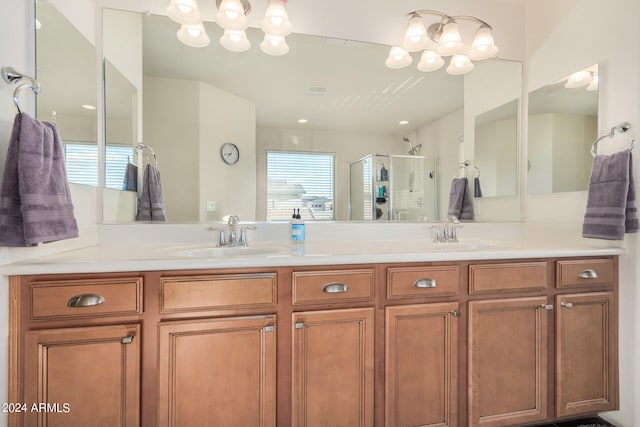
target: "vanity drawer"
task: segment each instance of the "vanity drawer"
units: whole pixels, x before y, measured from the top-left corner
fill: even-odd
[[[69,280],[34,282],[30,284],[30,319],[36,320],[125,315],[136,315],[142,313],[142,297],[143,281],[142,277],[132,277],[130,278],[117,278]]]
[[[549,273],[549,263],[542,261],[540,262],[520,262],[496,264],[478,264],[469,266],[469,292],[471,295],[496,293],[501,292],[511,292],[534,291],[543,290],[547,288]]]
[[[301,271],[293,273],[293,305],[328,302],[340,302],[369,301],[373,299],[374,295],[374,273],[372,269],[353,269],[351,270]]]
[[[597,285],[609,285],[613,284],[614,278],[614,263],[612,259],[588,259],[584,260],[566,260],[557,262],[557,288],[579,287]]]
[[[459,288],[459,268],[456,264],[449,266],[407,267],[392,267],[387,270],[387,299],[418,298],[428,296],[439,296],[456,295]]]
[[[165,277],[160,279],[161,306],[160,304],[160,313],[177,313],[189,311],[203,311],[260,308],[271,308],[277,305],[277,273],[257,273],[255,274],[239,274],[196,276]]]

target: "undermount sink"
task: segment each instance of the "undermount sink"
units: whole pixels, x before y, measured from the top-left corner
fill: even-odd
[[[273,247],[231,246],[219,247],[207,245],[190,245],[188,246],[180,246],[162,249],[157,252],[161,254],[174,257],[201,258],[234,257],[265,255],[277,252],[279,250]]]

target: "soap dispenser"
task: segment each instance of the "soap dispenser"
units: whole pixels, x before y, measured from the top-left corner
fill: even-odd
[[[295,208],[293,214],[291,221],[291,238],[293,242],[297,244],[304,243],[305,239],[305,226],[304,221],[302,221],[300,213],[300,209],[297,209],[297,214]]]

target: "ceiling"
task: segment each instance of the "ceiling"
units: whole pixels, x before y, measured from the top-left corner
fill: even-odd
[[[297,34],[286,37],[291,50],[287,55],[276,57],[265,54],[258,48],[263,36],[262,30],[251,28],[246,31],[251,43],[251,49],[241,53],[229,52],[217,42],[223,31],[214,23],[204,23],[212,42],[205,48],[194,48],[183,45],[175,36],[180,26],[163,16],[143,15],[143,72],[145,76],[185,79],[205,82],[255,103],[258,126],[282,127],[286,128],[299,127],[298,119],[304,118],[309,121],[305,126],[317,129],[333,129],[398,134],[405,134],[463,107],[463,76],[450,76],[442,70],[431,73],[422,73],[413,66],[400,70],[389,69],[384,64],[389,46]],[[401,119],[410,123],[404,126],[398,124]]]

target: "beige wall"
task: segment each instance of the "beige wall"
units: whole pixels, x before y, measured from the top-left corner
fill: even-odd
[[[621,121],[629,121],[632,127],[628,134],[604,141],[600,144],[603,154],[627,148],[631,138],[640,139],[640,59],[640,27],[637,22],[640,11],[640,3],[636,0],[568,0],[560,2],[552,0],[537,0],[526,3],[527,90],[531,91],[555,81],[574,71],[595,63],[599,64],[600,99],[599,104],[599,136]],[[637,404],[640,400],[640,294],[640,253],[638,249],[639,234],[626,236],[627,254],[620,258],[620,385],[621,411],[607,415],[620,427],[640,426],[640,409]],[[566,223],[568,227],[582,223],[586,205],[586,191],[540,195],[527,195],[525,202],[525,220],[532,222]],[[640,164],[636,161],[633,168],[637,183],[640,176]]]

